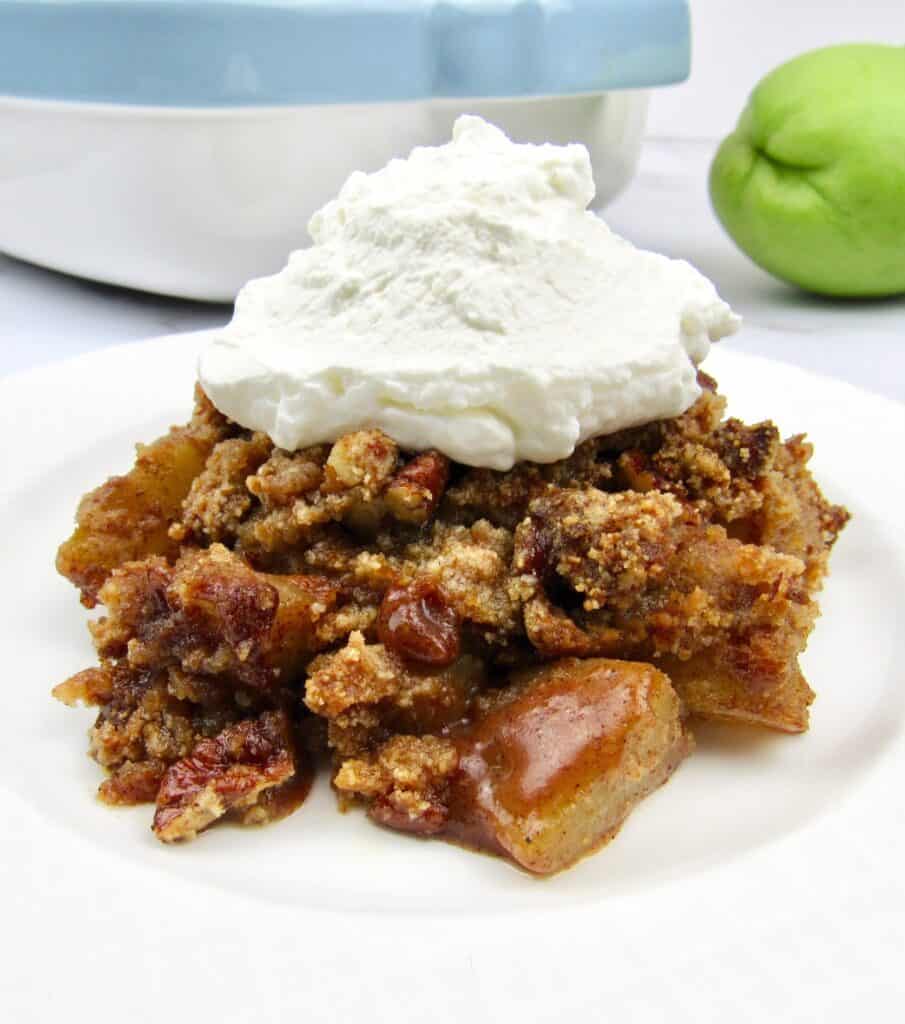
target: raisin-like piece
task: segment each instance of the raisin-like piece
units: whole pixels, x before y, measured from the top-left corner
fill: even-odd
[[[450,664],[458,657],[460,648],[459,617],[435,585],[425,581],[420,581],[405,587],[397,587],[388,591],[382,602],[377,623],[379,640],[390,650],[406,660],[439,668]]]

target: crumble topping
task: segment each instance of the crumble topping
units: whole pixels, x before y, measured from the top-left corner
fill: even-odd
[[[849,515],[825,499],[807,469],[811,448],[799,435],[783,441],[773,423],[749,425],[724,417],[725,403],[712,380],[700,373],[701,397],[681,416],[586,441],[557,464],[518,463],[507,471],[468,468],[434,451],[412,453],[370,428],[291,454],[220,416],[199,391],[192,420],[139,451],[135,469],[88,494],[79,506],[76,532],[61,548],[57,565],[105,615],[90,626],[99,661],[55,688],[59,700],[98,706],[89,752],[108,773],[99,793],[109,803],[156,802],[155,833],[164,841],[190,838],[223,817],[246,825],[274,820],[298,805],[309,781],[308,750],[329,752],[335,789],[345,800],[364,803],[377,823],[405,831],[446,836],[499,851],[534,871],[556,870],[613,834],[633,803],[665,779],[691,747],[687,724],[700,715],[798,732],[807,728],[812,691],[797,664],[815,619],[830,548]],[[502,782],[521,773],[541,739],[571,759],[531,817]],[[616,753],[604,766],[597,755],[605,747]]]

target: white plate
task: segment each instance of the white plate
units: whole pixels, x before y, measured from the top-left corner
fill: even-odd
[[[189,846],[165,849],[149,835],[149,807],[110,811],[92,797],[101,772],[84,754],[90,712],[72,712],[48,698],[51,685],[94,660],[73,588],[53,573],[54,547],[68,533],[79,494],[130,463],[132,445],[187,417],[199,334],[115,348],[0,381],[0,427],[4,441],[0,520],[4,554],[0,607],[5,705],[9,731],[0,742],[0,803],[3,843],[0,919],[12,944],[0,960],[0,1013],[18,1023],[65,1015],[69,1021],[254,1020],[545,1021],[579,1013],[592,1019],[696,1021],[883,1021],[901,1020],[905,834],[900,785],[905,765],[902,604],[905,587],[905,543],[901,540],[905,408],[831,380],[720,348],[707,365],[730,398],[730,411],[749,420],[771,416],[786,434],[806,430],[818,446],[813,468],[828,495],[855,514],[836,549],[820,621],[804,660],[817,696],[809,734],[793,738],[716,725],[698,728],[699,750],[667,786],[643,803],[611,846],[558,878],[539,882],[492,858],[379,830],[357,814],[337,815],[326,784],[291,819],[261,831],[220,827]]]

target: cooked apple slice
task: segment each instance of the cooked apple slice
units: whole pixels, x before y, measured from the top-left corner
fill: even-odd
[[[807,730],[809,722],[809,707],[815,696],[798,666],[797,659],[785,665],[778,663],[769,678],[769,685],[762,685],[762,666],[755,664],[752,672],[747,671],[749,663],[734,665],[718,651],[705,651],[685,661],[674,658],[664,658],[659,664],[668,674],[690,714],[707,718],[764,726],[787,733],[800,733]]]
[[[505,855],[533,873],[555,873],[612,839],[631,809],[646,795],[664,782],[693,745],[683,726],[681,704],[666,676],[648,664],[602,659],[568,659],[517,674],[512,683],[486,711],[454,738],[459,751],[458,770],[450,782],[446,834],[451,838]]]
[[[180,543],[169,536],[169,528],[181,515],[182,503],[217,442],[225,436],[227,421],[216,412],[203,394],[197,392],[194,416],[188,425],[172,428],[167,434],[147,446],[139,445],[134,466],[126,475],[112,477],[82,498],[77,511],[75,532],[59,548],[56,564],[57,570],[81,590],[83,603],[90,607],[95,606],[98,591],[113,569],[126,562],[158,554],[172,559],[179,553]]]

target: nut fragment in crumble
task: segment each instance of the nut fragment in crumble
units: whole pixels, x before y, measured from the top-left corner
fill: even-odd
[[[166,842],[193,838],[213,822],[229,813],[250,813],[264,791],[288,782],[296,772],[289,722],[282,712],[265,712],[257,718],[246,719],[226,728],[215,737],[198,741],[189,755],[170,765],[163,777],[157,795],[153,829],[158,838]]]
[[[332,763],[332,781],[342,800],[363,803],[373,821],[396,830],[439,836],[492,850],[539,874],[556,871],[610,839],[636,802],[666,779],[690,749],[695,718],[710,717],[797,733],[806,729],[813,693],[798,664],[815,620],[830,550],[848,515],[825,499],[807,468],[812,449],[799,435],[784,441],[775,426],[728,420],[714,381],[701,374],[701,398],[681,416],[585,441],[566,459],[547,465],[520,463],[505,473],[457,465],[436,451],[408,452],[378,430],[360,430],[328,443],[289,453],[222,417],[199,392],[192,420],[140,451],[134,468],[83,498],[74,535],[60,549],[57,566],[104,615],[90,626],[99,661],[55,688],[59,700],[98,707],[89,752],[108,773],[99,793],[107,803],[156,802],[154,832],[164,841],[191,837],[220,819],[259,824],[283,816],[300,802],[309,779],[299,734],[315,738]]]

